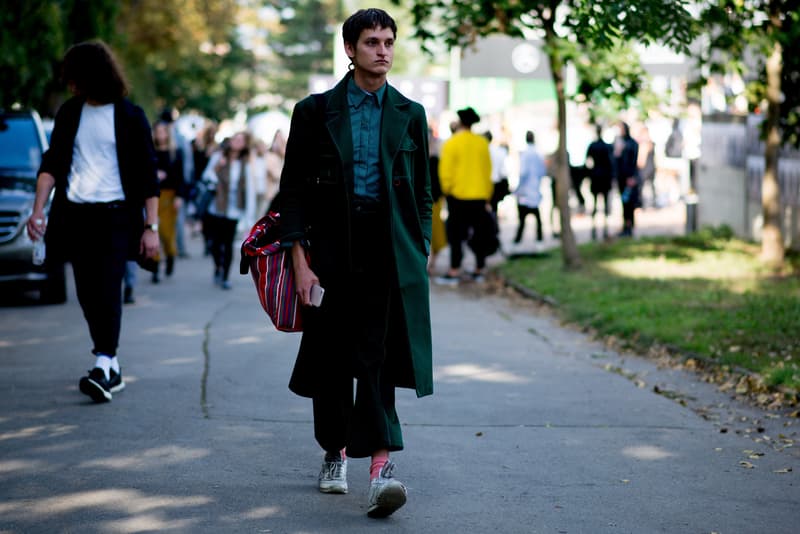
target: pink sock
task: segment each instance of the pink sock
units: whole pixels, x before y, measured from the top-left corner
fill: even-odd
[[[370,469],[370,481],[378,477],[382,468],[386,464],[389,459],[389,455],[388,452],[382,452],[372,456],[371,464]]]

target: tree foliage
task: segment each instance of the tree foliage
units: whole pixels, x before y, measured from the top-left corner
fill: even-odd
[[[708,32],[708,43],[700,58],[700,62],[707,67],[710,74],[734,71],[741,73],[748,80],[750,108],[760,108],[766,103],[766,118],[762,123],[762,134],[765,141],[764,172],[761,183],[763,224],[761,256],[765,263],[778,269],[783,265],[785,252],[782,228],[781,189],[778,177],[778,159],[781,146],[787,142],[800,147],[800,72],[798,68],[800,60],[800,2],[796,0],[716,0],[707,5],[701,14],[701,22]]]
[[[707,31],[707,45],[702,49],[698,60],[705,68],[706,75],[698,79],[698,85],[704,84],[709,76],[734,72],[740,74],[747,82],[746,94],[751,111],[762,110],[767,94],[766,61],[776,43],[782,50],[781,98],[779,124],[783,142],[795,146],[800,146],[800,1],[750,0],[719,0],[706,5],[701,15],[701,24]]]
[[[28,108],[33,108],[50,115],[59,102],[58,91],[59,61],[70,44],[95,37],[107,39],[114,33],[113,26],[117,3],[109,0],[88,1],[76,0],[47,1],[8,0],[0,11],[0,78],[3,82],[0,86],[0,107],[10,107],[15,104]]]
[[[252,54],[241,46],[236,32],[239,3],[235,0],[185,0],[177,3],[154,0],[39,0],[33,1],[9,0],[0,12],[0,73],[4,82],[0,88],[0,106],[8,107],[15,104],[36,109],[44,115],[52,115],[66,95],[65,88],[59,83],[60,60],[70,45],[97,37],[107,42],[118,55],[132,87],[131,95],[152,117],[162,106],[191,107],[213,117],[228,116],[250,100],[254,92],[251,73],[254,62]]]
[[[337,27],[342,23],[339,2],[331,0],[271,0],[272,7],[280,14],[280,30],[272,37],[271,48],[279,59],[277,71],[270,74],[273,92],[281,95],[290,103],[304,97],[308,92],[309,76],[318,73],[330,73],[333,69],[334,39]]]
[[[238,3],[234,0],[187,0],[179,3],[156,0],[129,0],[123,3],[117,22],[118,32],[113,44],[123,58],[132,87],[132,95],[152,116],[165,106],[198,110],[205,115],[217,118],[227,116],[249,100],[253,93],[251,81],[245,74],[254,65],[252,54],[242,48],[235,34]]]

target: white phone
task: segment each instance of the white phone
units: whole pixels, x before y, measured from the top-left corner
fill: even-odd
[[[310,295],[310,302],[312,306],[317,307],[321,306],[321,305],[325,290],[319,284],[315,284],[311,286]]]

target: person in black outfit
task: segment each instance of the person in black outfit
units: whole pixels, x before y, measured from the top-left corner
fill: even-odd
[[[208,121],[191,142],[194,173],[189,195],[189,199],[195,204],[195,222],[199,223],[204,242],[204,256],[210,255],[211,243],[209,216],[207,211],[198,211],[198,205],[201,201],[202,177],[214,152],[221,149],[215,139],[218,128],[216,121]]]
[[[590,181],[590,189],[593,196],[592,225],[591,235],[593,240],[597,238],[596,217],[598,210],[598,201],[601,196],[603,200],[603,239],[608,238],[608,218],[610,214],[609,194],[614,176],[614,165],[612,155],[612,145],[604,141],[602,137],[602,127],[599,123],[596,127],[596,140],[591,143],[587,149],[586,159]]]
[[[639,145],[631,136],[629,127],[627,123],[620,121],[618,125],[618,135],[614,143],[613,150],[617,183],[620,193],[623,206],[623,216],[624,224],[620,236],[629,237],[633,235],[635,209],[640,206],[640,177],[637,163]]]
[[[49,149],[43,156],[38,176],[33,210],[26,229],[33,240],[44,238],[47,246],[47,261],[70,261],[74,275],[76,292],[94,345],[95,365],[79,382],[79,390],[97,402],[108,402],[116,392],[125,387],[116,353],[120,334],[122,307],[122,282],[127,259],[154,258],[159,250],[158,223],[158,204],[159,190],[150,125],[142,109],[126,99],[128,85],[110,49],[101,41],[90,41],[72,46],[64,56],[62,77],[74,96],[63,104],[56,115]],[[49,220],[45,221],[44,206],[55,188]]]
[[[175,259],[179,252],[177,236],[180,222],[179,216],[184,200],[188,195],[188,187],[183,177],[183,151],[175,144],[170,123],[159,120],[153,125],[153,134],[157,160],[157,173],[160,183],[159,216],[160,223],[159,230],[159,236],[165,256],[165,273],[167,277],[172,276],[174,269]],[[152,273],[152,283],[159,283],[159,268]]]

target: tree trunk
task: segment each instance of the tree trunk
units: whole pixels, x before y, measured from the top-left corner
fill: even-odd
[[[571,180],[569,174],[569,164],[566,146],[566,99],[564,88],[563,63],[558,55],[557,47],[548,45],[548,55],[552,77],[556,91],[557,100],[559,137],[555,163],[556,175],[556,197],[555,202],[558,208],[561,232],[562,256],[565,268],[569,270],[581,268],[581,260],[574,234],[571,227],[571,217],[569,205],[569,191],[571,187]]]
[[[779,126],[781,93],[782,49],[780,43],[775,41],[773,45],[773,49],[766,64],[768,109],[767,114],[765,153],[765,170],[762,182],[762,205],[763,221],[761,258],[763,262],[776,269],[783,265],[784,257],[784,246],[782,234],[780,191],[778,176],[778,158],[781,141]]]

